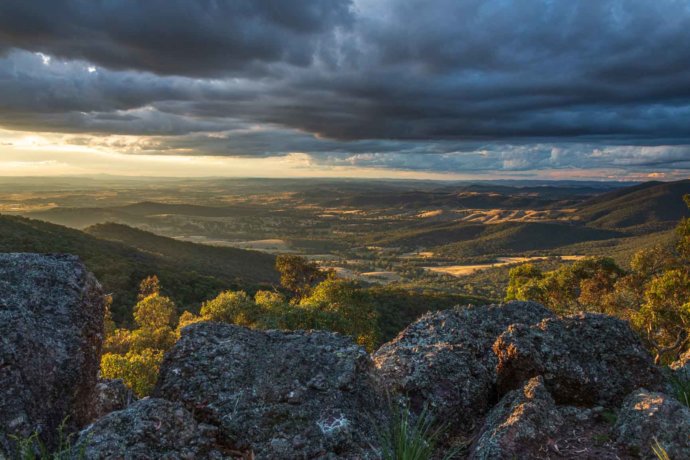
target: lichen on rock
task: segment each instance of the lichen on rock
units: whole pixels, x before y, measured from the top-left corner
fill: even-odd
[[[534,376],[542,375],[548,389],[559,404],[617,406],[632,390],[644,386],[658,389],[664,380],[661,372],[653,363],[651,356],[644,348],[639,338],[625,321],[601,314],[583,313],[562,318],[548,318],[536,325],[514,324],[496,340],[493,348],[498,358],[498,386],[501,393],[514,389]]]
[[[66,421],[66,430],[71,431],[91,421],[93,414],[93,403],[103,337],[104,299],[101,287],[75,255],[9,253],[0,255],[0,389],[0,451],[11,452],[13,448],[10,436],[25,438],[36,432],[49,448],[55,445],[59,425]]]
[[[229,458],[229,454],[218,443],[216,438],[218,431],[215,427],[198,423],[191,414],[181,404],[153,398],[145,398],[120,411],[111,412],[81,432],[73,450],[77,457],[102,460],[131,459],[151,460],[160,459],[216,459]]]
[[[407,400],[414,411],[420,412],[426,404],[439,419],[451,422],[455,427],[472,428],[475,419],[489,409],[494,390],[497,360],[492,350],[492,346],[497,337],[511,324],[533,324],[555,315],[538,303],[513,301],[505,304],[461,307],[426,314],[405,329],[393,340],[383,345],[373,356],[374,361],[391,393],[400,395]]]
[[[94,420],[102,417],[111,412],[117,411],[125,408],[137,400],[132,390],[126,387],[124,381],[120,379],[99,379],[95,387],[94,410]]]
[[[628,396],[624,402],[616,423],[615,432],[618,441],[626,450],[631,451],[643,458],[654,458],[652,447],[658,442],[665,450],[671,459],[685,459],[690,458],[690,409],[672,397],[658,392],[651,392],[644,389],[639,389]]]
[[[553,399],[544,385],[543,377],[539,376],[528,381],[523,388],[508,393],[488,414],[477,441],[473,447],[469,458],[479,460],[498,460],[508,458],[537,458],[546,457],[549,451],[549,441],[564,423],[564,419],[559,412]]]
[[[184,329],[181,338],[165,358],[154,396],[183,403],[195,416],[219,427],[221,434],[239,450],[252,452],[256,459],[333,458],[358,459],[377,458],[377,430],[387,422],[386,403],[369,355],[349,338],[335,333],[319,331],[255,331],[232,325],[216,323],[197,323]]]

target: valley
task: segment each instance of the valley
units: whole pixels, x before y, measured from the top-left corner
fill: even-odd
[[[170,259],[170,248],[187,245],[196,258],[209,261],[230,251],[250,251],[241,266],[221,264],[205,272],[216,279],[271,283],[275,276],[253,276],[255,263],[282,254],[299,254],[338,274],[367,284],[445,292],[449,294],[481,295],[491,299],[502,298],[509,268],[528,261],[543,267],[552,267],[591,255],[606,255],[625,265],[633,252],[648,243],[668,241],[675,225],[686,209],[681,197],[690,191],[690,181],[634,184],[606,182],[534,182],[456,183],[421,181],[202,179],[126,179],[122,178],[21,180],[2,178],[0,212],[6,216],[20,216],[71,228],[78,234],[135,248],[143,257]],[[173,263],[187,265],[189,261],[175,252]]]

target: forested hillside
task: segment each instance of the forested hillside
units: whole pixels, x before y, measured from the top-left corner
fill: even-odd
[[[683,195],[690,193],[690,180],[684,180],[670,183],[654,182],[648,182],[601,195],[591,199],[582,204],[576,215],[578,219],[593,226],[612,229],[633,229],[640,226],[642,230],[658,228],[672,228],[687,212],[687,208],[681,199]]]
[[[241,286],[246,289],[256,285],[273,283],[277,281],[273,256],[252,251],[218,248],[179,242],[123,226],[102,226],[91,234],[41,221],[11,216],[0,216],[0,252],[69,253],[79,255],[98,278],[113,298],[113,312],[117,320],[129,319],[131,307],[135,302],[139,283],[145,277],[155,274],[161,279],[166,291],[180,306],[197,307],[203,301],[224,289]],[[132,234],[138,235],[138,247],[130,245]],[[98,230],[111,240],[98,237]]]

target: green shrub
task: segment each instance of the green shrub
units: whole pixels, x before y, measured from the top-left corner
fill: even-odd
[[[103,354],[101,362],[101,374],[103,378],[110,379],[122,379],[127,386],[132,389],[137,396],[141,397],[149,395],[155,386],[157,379],[160,365],[163,359],[163,351],[151,349],[147,348],[138,352],[131,351],[124,355],[109,353]]]
[[[207,320],[230,323],[250,327],[256,323],[260,314],[252,298],[248,296],[246,292],[242,291],[224,291],[215,298],[204,303],[201,308],[200,315]]]

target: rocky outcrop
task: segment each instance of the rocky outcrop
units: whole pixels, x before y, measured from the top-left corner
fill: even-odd
[[[497,460],[509,458],[537,458],[546,457],[550,449],[549,443],[564,423],[564,419],[557,409],[553,399],[544,385],[543,377],[534,377],[521,389],[510,392],[489,412],[477,442],[472,451],[469,458],[479,460]]]
[[[669,396],[638,388],[663,389],[663,376],[626,323],[604,315],[582,314],[559,319],[539,304],[524,302],[457,308],[425,315],[371,357],[348,337],[324,331],[257,331],[221,323],[196,323],[185,328],[178,343],[166,354],[153,397],[135,401],[121,380],[97,380],[103,325],[103,297],[99,285],[75,257],[54,255],[0,254],[0,458],[14,458],[13,436],[26,437],[37,431],[49,448],[54,448],[58,425],[68,417],[68,431],[97,420],[81,431],[72,452],[90,459],[155,458],[193,459],[247,458],[266,459],[372,459],[381,457],[380,437],[393,427],[388,408],[400,402],[409,403],[414,413],[427,406],[436,418],[451,428],[439,441],[443,447],[471,443],[467,452],[472,459],[532,458],[625,459],[652,456],[651,448],[657,441],[672,458],[690,458],[690,410]],[[687,358],[674,364],[676,376],[688,369]]]
[[[0,254],[0,389],[0,452],[11,450],[10,436],[27,437],[37,431],[48,446],[54,445],[58,427],[66,418],[70,429],[90,422],[103,334],[104,298],[99,284],[76,257],[67,255]]]
[[[179,401],[198,418],[218,426],[222,436],[238,450],[247,452],[259,459],[331,458],[356,459],[377,458],[378,430],[387,423],[384,400],[369,355],[349,338],[333,333],[318,331],[304,332],[255,331],[227,324],[211,323],[197,323],[185,328],[180,339],[164,360],[154,395],[172,401]]]
[[[551,312],[539,304],[528,302],[510,302],[505,304],[495,305],[458,307],[454,309],[426,314],[399,334],[397,338],[381,347],[372,357],[390,392],[407,397],[412,408],[419,412],[427,403],[438,418],[452,421],[455,427],[462,425],[471,426],[475,418],[487,410],[493,395],[498,360],[492,351],[492,346],[498,336],[511,324],[529,325],[554,316]]]
[[[123,380],[119,379],[99,379],[95,389],[94,408],[94,420],[102,417],[112,412],[126,408],[137,399],[131,390],[125,386]]]
[[[82,431],[73,449],[78,458],[106,460],[127,459],[153,460],[162,458],[171,459],[214,459],[229,458],[229,453],[216,443],[217,429],[212,426],[198,423],[191,414],[180,404],[160,399],[146,398],[132,404],[126,409],[110,413]]]
[[[645,458],[655,458],[651,448],[657,444],[664,448],[671,459],[685,459],[690,458],[690,409],[671,397],[662,393],[650,392],[644,389],[639,389],[626,398],[619,414],[615,428],[616,439],[628,451]]]
[[[509,458],[542,459],[560,458],[586,460],[621,460],[634,458],[622,451],[612,438],[611,414],[601,407],[589,408],[557,405],[545,386],[543,376],[530,379],[521,389],[508,392],[488,414],[474,444],[470,449],[469,459],[500,460]]]
[[[536,325],[515,324],[499,337],[493,348],[498,358],[498,387],[501,392],[513,389],[534,376],[543,375],[547,387],[557,402],[564,404],[616,406],[633,390],[640,387],[657,388],[662,384],[662,374],[654,365],[650,356],[627,323],[616,318],[598,314],[580,314],[560,319],[549,318]]]

